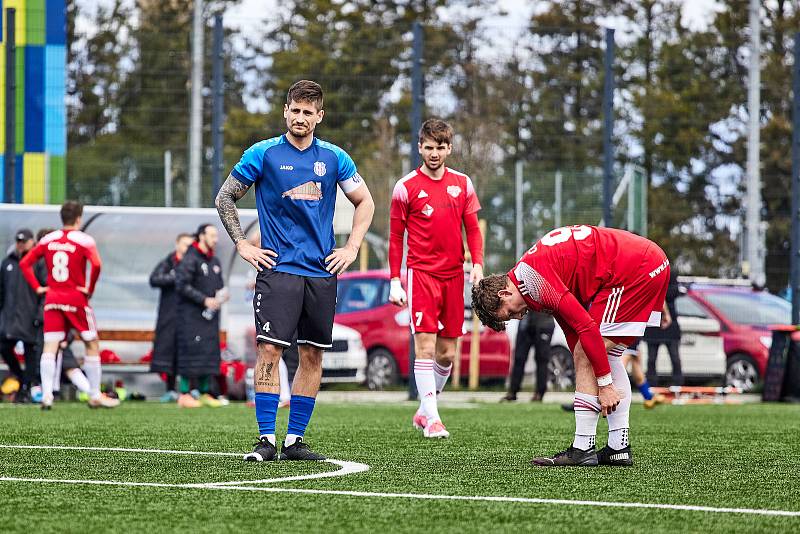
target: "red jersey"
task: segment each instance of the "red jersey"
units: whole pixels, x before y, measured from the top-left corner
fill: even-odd
[[[436,180],[425,174],[418,168],[398,181],[393,192],[390,211],[391,227],[390,252],[390,269],[392,277],[399,277],[403,251],[403,233],[408,232],[408,249],[407,266],[441,278],[446,278],[462,274],[465,257],[461,233],[462,224],[467,224],[467,236],[474,263],[482,265],[482,239],[477,226],[477,213],[480,205],[471,180],[467,175],[446,168],[442,179]]]
[[[101,262],[94,239],[84,232],[77,230],[57,230],[43,237],[33,249],[25,256],[20,264],[23,274],[31,287],[38,290],[39,284],[33,273],[33,264],[41,257],[45,258],[48,274],[47,291],[44,304],[85,305],[87,295],[77,288],[87,288],[88,298],[92,295],[101,270]]]
[[[598,377],[610,373],[600,329],[603,324],[618,322],[617,313],[623,290],[634,297],[631,305],[637,309],[624,312],[637,315],[641,313],[651,314],[650,302],[640,296],[638,288],[664,272],[669,273],[669,263],[661,250],[651,241],[626,231],[609,228],[580,225],[555,229],[541,238],[507,274],[520,291],[530,310],[552,313],[565,331],[578,337]],[[605,314],[595,313],[590,306],[595,299],[603,300],[611,290],[611,302]],[[635,324],[626,322],[615,328],[619,331],[632,325],[643,330],[646,323],[639,321]],[[613,332],[613,327],[606,326],[609,332]],[[663,305],[663,298],[657,309]]]

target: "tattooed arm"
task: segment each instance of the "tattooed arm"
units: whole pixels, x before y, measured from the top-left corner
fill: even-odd
[[[275,266],[274,258],[278,256],[275,252],[267,249],[262,249],[248,242],[242,228],[235,203],[246,194],[250,187],[230,175],[220,189],[215,201],[216,207],[223,225],[234,243],[240,256],[261,272],[263,266],[270,269]]]

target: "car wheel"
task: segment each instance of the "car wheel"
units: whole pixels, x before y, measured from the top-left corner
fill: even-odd
[[[380,390],[397,383],[399,374],[397,364],[392,354],[387,349],[376,349],[369,353],[368,358],[367,373],[367,385],[370,390]]]
[[[574,389],[575,381],[575,374],[573,358],[571,353],[565,347],[553,347],[551,350],[551,356],[548,365],[548,391],[562,391],[570,389]]]
[[[742,354],[735,354],[727,359],[727,367],[725,381],[727,386],[735,387],[744,392],[750,391],[759,383],[761,379],[757,364],[750,356]]]

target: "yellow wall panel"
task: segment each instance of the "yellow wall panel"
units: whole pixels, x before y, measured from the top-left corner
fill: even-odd
[[[23,175],[23,203],[28,204],[43,204],[46,202],[45,193],[45,182],[46,178],[45,171],[45,164],[46,162],[44,153],[33,153],[29,152],[24,154],[23,159],[23,164],[24,168]]]

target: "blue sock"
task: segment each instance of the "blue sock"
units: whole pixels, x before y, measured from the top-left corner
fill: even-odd
[[[650,385],[646,379],[643,383],[638,386],[638,389],[644,398],[646,400],[650,400],[654,397],[650,389]]]
[[[256,393],[255,396],[256,419],[258,424],[260,435],[275,434],[276,418],[280,395],[273,393]]]
[[[296,395],[292,395],[290,402],[290,409],[288,427],[287,433],[299,436],[303,436],[312,414],[315,404],[315,398],[311,397]]]

